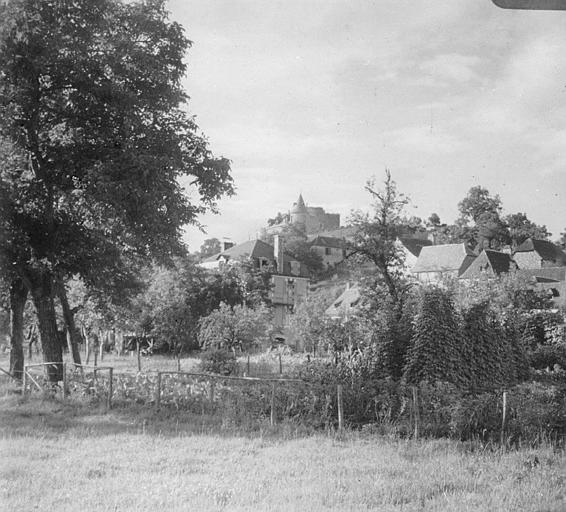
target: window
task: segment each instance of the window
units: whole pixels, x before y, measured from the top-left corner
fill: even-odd
[[[329,256],[330,254],[331,256],[331,248],[327,247],[325,249],[325,255]]]

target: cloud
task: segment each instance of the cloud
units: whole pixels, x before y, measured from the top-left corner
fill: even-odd
[[[391,131],[385,133],[385,137],[388,141],[388,144],[399,149],[414,151],[415,153],[436,154],[447,154],[456,152],[461,150],[465,147],[465,143],[457,136],[439,128],[420,126],[409,126]]]
[[[425,79],[430,79],[435,84],[446,86],[453,82],[457,82],[461,83],[473,81],[481,81],[481,78],[474,68],[478,67],[481,61],[479,57],[470,55],[450,54],[442,54],[433,57],[422,62],[419,67],[422,72],[425,73]]]

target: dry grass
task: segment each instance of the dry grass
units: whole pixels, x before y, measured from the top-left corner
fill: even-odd
[[[22,403],[18,396],[5,393],[0,399],[0,502],[3,510],[112,511],[263,511],[322,510],[351,511],[368,510],[393,511],[566,511],[566,457],[549,447],[508,452],[473,450],[473,446],[449,441],[401,441],[353,433],[343,435],[299,432],[289,425],[272,430],[262,426],[255,432],[246,432],[215,426],[204,417],[179,414],[163,417],[150,410],[129,408],[105,413],[82,405],[32,399]]]

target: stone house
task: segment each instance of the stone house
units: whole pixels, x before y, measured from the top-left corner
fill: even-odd
[[[456,278],[462,275],[476,258],[474,252],[464,243],[458,244],[448,244],[423,246],[416,262],[411,271],[420,282],[427,283],[437,283],[446,277],[452,277]]]
[[[549,241],[529,238],[515,249],[512,257],[520,269],[529,269],[553,267],[561,267],[566,266],[566,254],[560,247]]]
[[[332,267],[343,261],[345,257],[345,242],[343,239],[323,236],[317,236],[309,242],[311,250],[321,257],[324,267],[327,268]]]
[[[506,273],[517,268],[517,266],[509,253],[486,249],[481,252],[471,263],[465,271],[460,275],[460,279],[476,279],[483,275],[487,275],[490,277],[496,277],[503,273]]]

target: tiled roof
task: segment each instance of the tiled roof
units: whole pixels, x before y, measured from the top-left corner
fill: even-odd
[[[530,238],[518,246],[515,252],[529,252],[533,251],[537,252],[544,261],[556,263],[559,266],[566,266],[566,254],[560,247],[549,241]]]
[[[452,244],[425,246],[421,250],[418,260],[412,270],[413,273],[430,272],[440,272],[457,271],[460,276],[475,259],[474,253],[463,243],[459,244]]]
[[[236,245],[219,254],[218,256],[224,256],[233,259],[238,259],[243,257],[258,258],[265,258],[270,260],[274,260],[274,247],[260,240],[251,240],[240,244]]]
[[[490,250],[483,250],[480,254],[468,267],[460,276],[461,279],[470,279],[478,277],[487,270],[491,269],[495,275],[500,275],[498,274],[509,272],[513,265],[511,257],[508,253]]]
[[[404,237],[400,237],[399,239],[405,248],[412,254],[418,258],[421,252],[421,251],[424,246],[431,246],[432,242],[429,240],[418,238]]]
[[[345,226],[332,230],[316,233],[309,237],[309,239],[313,239],[319,236],[335,238],[345,239],[353,237],[356,232],[357,228],[353,226]]]
[[[325,311],[326,315],[334,318],[343,316],[346,313],[357,306],[361,297],[359,286],[353,286],[346,289]]]
[[[331,237],[325,236],[316,236],[310,243],[311,246],[316,246],[325,247],[336,248],[340,249],[344,247],[344,240],[340,238]]]
[[[536,278],[539,282],[550,282],[555,281],[557,282],[566,281],[566,265],[561,267],[550,267],[534,269],[519,269],[518,273],[523,276]]]

